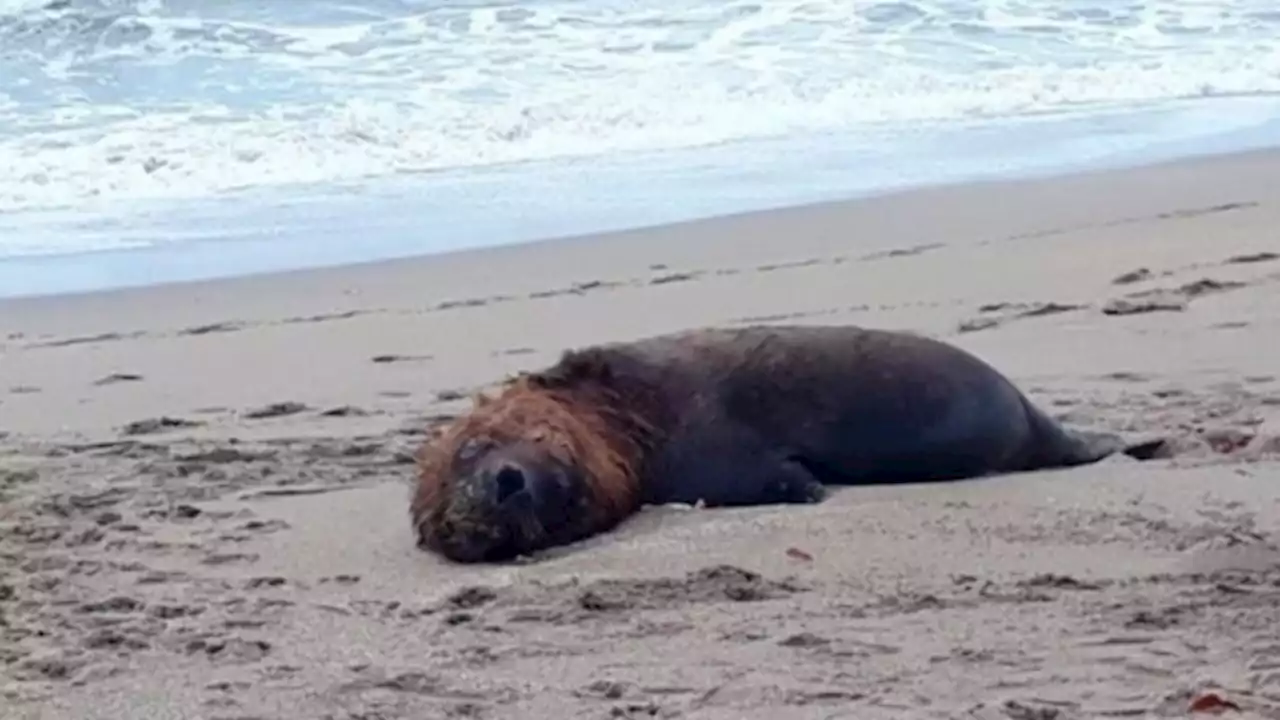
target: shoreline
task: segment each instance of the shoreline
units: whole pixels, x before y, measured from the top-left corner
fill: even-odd
[[[1233,130],[1186,129],[1187,137],[1132,130],[1143,113],[1128,111],[1110,115],[1023,120],[1009,125],[979,123],[968,129],[931,129],[905,156],[892,159],[869,149],[874,141],[832,138],[833,146],[819,151],[812,140],[791,139],[631,157],[617,165],[588,158],[564,164],[518,166],[380,181],[363,188],[316,188],[165,203],[118,217],[89,215],[27,226],[16,218],[6,231],[33,235],[130,238],[141,247],[0,258],[0,300],[262,275],[448,255],[461,252],[648,230],[719,218],[845,202],[873,201],[885,196],[982,183],[1017,183],[1262,152],[1280,147],[1280,124],[1247,122]],[[957,143],[973,145],[972,157],[961,154],[948,161],[949,169],[928,170],[937,151]],[[543,184],[561,188],[572,199],[562,206],[540,202]],[[1153,128],[1164,113],[1188,112],[1174,107],[1146,109]],[[1061,145],[1037,148],[1037,137],[1045,131]],[[870,164],[877,170],[865,179],[847,169]],[[491,212],[473,198],[489,197]],[[1145,140],[1124,139],[1135,131]]]
[[[1241,720],[1280,714],[1280,483],[1280,247],[1280,149],[1038,179],[970,183],[545,242],[259,276],[0,301],[0,700],[15,719],[467,717],[487,720],[656,717],[722,720],[890,719],[1137,716],[1175,719],[1209,689],[1238,705]],[[406,517],[413,453],[430,428],[466,411],[469,395],[510,373],[551,362],[563,349],[703,325],[846,323],[911,330],[951,342],[990,362],[1067,426],[1176,438],[1177,455],[1141,463],[1118,456],[1091,466],[943,484],[838,488],[823,504],[722,510],[648,508],[616,531],[521,564],[456,567],[414,548]]]

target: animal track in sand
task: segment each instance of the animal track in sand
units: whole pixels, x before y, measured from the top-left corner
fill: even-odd
[[[178,329],[171,336],[198,336],[238,331],[254,327],[344,320],[371,314],[438,312],[459,309],[484,307],[496,303],[511,302],[520,299],[507,294],[441,301],[422,310],[357,309],[255,322],[226,320]],[[657,263],[649,266],[649,271],[664,274],[616,280],[592,280],[577,282],[567,287],[529,293],[524,299],[535,300],[571,295],[581,296],[592,292],[630,287],[635,288],[698,280],[710,274],[721,276],[739,274],[743,268],[722,268],[713,272],[702,270],[671,271],[669,265]],[[53,348],[102,343],[149,337],[164,337],[165,333],[111,331],[97,334],[40,340],[28,343],[24,348]],[[1257,203],[1227,203],[1207,208],[1191,209],[1117,221],[1107,225],[1185,217],[1250,208]],[[750,269],[760,273],[809,268],[824,264],[836,265],[849,261],[844,255],[767,263]],[[863,262],[914,256],[947,247],[941,243],[927,243],[918,245],[875,252],[856,258]],[[1159,310],[1173,310],[1176,303],[1150,300],[1141,303],[1117,301],[1120,311],[1111,314],[1134,314]],[[1224,266],[1237,266],[1278,260],[1280,254],[1266,251],[1231,256],[1219,263]],[[1113,283],[1120,285],[1146,281],[1156,277],[1149,268],[1142,268],[1115,278]],[[1077,228],[1030,233],[1024,237],[1037,237],[1076,230]],[[1194,265],[1162,273],[1166,275],[1198,267]],[[15,332],[8,339],[17,341],[27,337]],[[427,359],[426,356],[405,356],[406,358]],[[1186,294],[1186,286],[1178,291]]]
[[[1250,264],[1280,260],[1280,253],[1270,252],[1259,252],[1255,253],[1238,255],[1230,257],[1223,261],[1223,264]]]
[[[31,344],[26,347],[35,347],[56,348],[87,344],[94,344],[119,341],[144,337],[147,333],[140,331],[128,332],[130,333],[108,332],[84,336],[75,336],[68,338],[43,341]]]
[[[279,401],[242,412],[241,417],[252,420],[279,418],[304,412],[311,409],[307,404],[296,401]]]
[[[838,314],[842,312],[842,308],[829,308],[824,310],[803,311],[757,316],[740,317],[729,320],[727,324],[751,325],[792,321]]]
[[[1102,303],[1099,308],[1104,315],[1113,316],[1138,315],[1159,312],[1184,312],[1193,300],[1210,295],[1249,287],[1251,283],[1237,280],[1222,280],[1205,277],[1170,288],[1155,288],[1132,292]],[[984,314],[1001,310],[1015,310],[1003,317],[979,317],[964,321],[958,327],[957,332],[964,333],[994,328],[1014,319],[1049,315],[1089,308],[1084,304],[1063,304],[1051,302],[1033,303],[1009,303],[1001,302],[979,306],[979,312]],[[1147,268],[1139,268],[1116,277],[1111,282],[1116,285],[1128,285],[1148,282],[1157,276]],[[1246,256],[1236,262],[1259,262],[1272,259],[1269,252]],[[1173,275],[1177,271],[1168,271],[1165,276]]]
[[[333,418],[366,417],[374,413],[356,406],[345,405],[329,408],[318,413],[320,417]]]
[[[141,374],[116,372],[105,376],[93,382],[94,386],[103,386],[121,383],[138,382],[142,381],[144,378]]]
[[[167,416],[156,417],[131,422],[122,427],[120,433],[125,436],[148,435],[176,429],[187,429],[201,426],[205,423]]]
[[[178,331],[177,335],[182,336],[198,336],[219,333],[225,333],[238,331],[247,328],[246,324],[239,322],[219,322],[189,327]]]
[[[1156,277],[1149,269],[1144,267],[1121,274],[1112,280],[1112,284],[1119,285],[1127,285],[1145,281]]]
[[[780,270],[798,269],[822,264],[828,260],[822,258],[810,258],[810,259],[770,264],[760,265],[755,270],[760,273],[772,272]]]
[[[768,263],[751,268],[723,268],[716,270],[687,270],[673,271],[667,264],[657,263],[647,266],[649,275],[612,280],[597,279],[575,282],[566,287],[530,292],[522,298],[501,294],[478,297],[442,300],[420,309],[367,308],[255,321],[228,319],[180,328],[167,332],[115,331],[64,338],[45,338],[20,346],[25,349],[66,347],[143,338],[182,337],[200,337],[264,327],[337,321],[378,314],[418,314],[486,307],[495,304],[526,300],[539,300],[567,296],[582,296],[595,292],[627,288],[640,288],[700,280],[709,275],[721,276],[736,275],[746,270],[764,273],[813,267],[825,264],[836,265],[849,261],[844,255]],[[943,244],[931,243],[874,252],[861,257],[857,261],[869,261],[912,256],[942,248]],[[26,339],[22,333],[13,333],[7,339],[16,341]],[[427,356],[404,356],[415,359],[427,359]],[[396,362],[388,359],[374,362]]]
[[[1259,203],[1251,201],[1226,203],[1198,208],[1190,208],[1139,216],[1135,216],[1102,222],[1088,223],[1063,227],[1043,229],[1013,235],[998,239],[982,241],[979,245],[988,245],[996,243],[1036,239],[1091,230],[1154,222],[1161,222],[1174,219],[1181,219],[1227,212],[1246,210],[1258,207]]]
[[[300,324],[326,322],[350,319],[358,316],[382,312],[377,310],[351,310],[304,316],[292,317],[282,320],[280,324]]]
[[[1234,280],[1221,280],[1205,277],[1174,288],[1157,288],[1130,293],[1122,297],[1112,299],[1103,305],[1102,310],[1107,315],[1130,315],[1166,311],[1181,311],[1186,309],[1190,301],[1205,295],[1244,288],[1253,283]],[[1264,251],[1231,256],[1217,264],[1223,266],[1247,265],[1280,260],[1280,253]],[[1113,279],[1111,284],[1122,285],[1142,283],[1155,279],[1157,275],[1148,268],[1144,267],[1123,274]],[[1205,267],[1205,263],[1194,263],[1185,266],[1164,271],[1158,276],[1168,277]]]
[[[417,362],[428,361],[435,358],[431,355],[411,355],[384,354],[371,357],[370,362],[377,364],[387,364],[409,362]]]
[[[892,258],[915,256],[928,252],[944,248],[947,245],[940,243],[930,243],[900,248],[874,252],[860,257],[859,260],[864,261],[873,261]]]
[[[1013,320],[1049,316],[1084,309],[1086,305],[1050,302],[1015,303],[1010,302],[998,302],[981,305],[977,310],[985,316],[961,322],[956,331],[962,333],[973,332],[998,327]],[[1002,313],[992,317],[991,313]]]
[[[494,357],[505,356],[514,356],[535,354],[537,352],[534,348],[526,347],[519,347],[515,348],[512,348],[494,351],[489,354]]]

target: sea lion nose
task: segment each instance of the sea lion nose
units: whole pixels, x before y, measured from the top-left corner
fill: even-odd
[[[526,486],[526,481],[524,473],[519,467],[508,465],[501,468],[495,476],[497,502],[501,503],[516,494],[524,490]]]

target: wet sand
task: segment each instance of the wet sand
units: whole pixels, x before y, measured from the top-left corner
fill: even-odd
[[[279,718],[1014,718],[1184,717],[1215,691],[1239,718],[1280,718],[1280,187],[1280,153],[1253,153],[1051,179],[935,188],[877,198],[454,255],[194,284],[0,302],[0,718]],[[838,489],[821,505],[728,510],[649,508],[617,531],[518,565],[456,567],[413,548],[406,512],[412,453],[430,427],[466,410],[468,395],[512,372],[551,362],[563,348],[696,326],[786,322],[859,324],[924,332],[974,351],[1012,377],[1035,400],[1070,425],[1176,439],[1174,457],[1141,462],[1117,457],[1092,466],[943,485]]]

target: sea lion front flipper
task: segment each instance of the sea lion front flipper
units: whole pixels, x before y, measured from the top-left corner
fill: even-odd
[[[782,459],[773,469],[761,468],[765,472],[773,472],[774,481],[763,483],[766,502],[801,504],[817,503],[825,500],[827,492],[825,487],[812,472],[803,458],[793,456]]]
[[[709,429],[682,433],[665,447],[650,476],[647,502],[658,504],[677,502],[694,504],[700,502],[709,507],[815,503],[825,498],[826,490],[810,462],[801,455],[762,440],[753,430],[737,424],[722,422]]]

